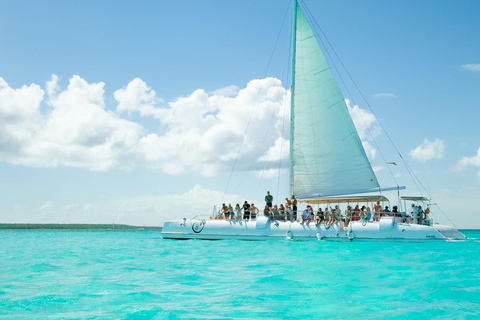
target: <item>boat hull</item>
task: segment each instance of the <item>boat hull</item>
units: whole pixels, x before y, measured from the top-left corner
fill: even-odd
[[[219,240],[231,239],[246,240],[261,240],[276,239],[299,240],[347,240],[360,239],[383,240],[432,240],[463,239],[466,237],[453,227],[438,225],[428,226],[395,222],[395,218],[385,217],[378,222],[355,221],[344,227],[342,222],[332,225],[321,224],[317,226],[314,222],[301,224],[297,221],[283,221],[271,220],[265,217],[258,217],[256,221],[246,220],[210,220],[190,219],[166,221],[162,230],[162,238],[167,239],[186,239]]]

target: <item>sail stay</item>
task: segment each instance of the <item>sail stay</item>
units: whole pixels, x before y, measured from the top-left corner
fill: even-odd
[[[299,4],[295,0],[294,33],[294,53],[292,93],[291,134],[291,181],[292,193],[300,198],[304,197],[351,194],[379,190],[379,185],[349,113],[343,96],[322,52],[316,37]]]

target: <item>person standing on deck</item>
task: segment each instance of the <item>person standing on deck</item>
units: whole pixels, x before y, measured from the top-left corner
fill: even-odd
[[[290,201],[291,206],[292,204],[293,214],[292,220],[297,220],[297,200],[294,195],[292,195],[292,199]]]
[[[286,220],[290,220],[292,218],[291,205],[290,200],[287,198],[285,198],[285,204]]]
[[[374,219],[372,220],[377,221],[381,220],[380,219],[380,215],[382,211],[382,206],[380,205],[380,201],[377,201],[376,205],[374,207]]]
[[[266,205],[270,208],[272,208],[273,198],[273,197],[270,193],[270,191],[267,191],[267,196],[266,194],[265,199]]]
[[[249,205],[247,201],[245,201],[243,205],[244,214],[243,219],[247,220],[250,219],[250,203]]]

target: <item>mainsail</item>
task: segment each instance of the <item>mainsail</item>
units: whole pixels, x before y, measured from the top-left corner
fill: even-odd
[[[379,185],[349,113],[344,98],[321,50],[315,35],[300,6],[295,0],[294,29],[294,52],[292,93],[291,132],[291,181],[292,193],[299,198],[322,196],[352,194],[379,190]]]

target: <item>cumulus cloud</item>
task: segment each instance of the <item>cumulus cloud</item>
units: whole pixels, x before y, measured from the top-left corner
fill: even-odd
[[[378,94],[373,94],[372,97],[376,99],[381,98],[396,98],[396,95],[395,95],[391,93],[376,93]]]
[[[240,89],[240,88],[234,85],[233,85],[218,89],[212,92],[212,95],[218,95],[222,96],[233,97],[237,95]]]
[[[236,171],[252,170],[257,171],[273,169],[276,173],[280,160],[283,166],[287,165],[289,133],[287,121],[290,117],[290,92],[283,87],[280,80],[272,78],[251,81],[242,89],[232,86],[217,90],[210,94],[199,88],[189,95],[167,103],[158,98],[156,92],[141,79],[136,78],[112,94],[118,105],[108,107],[105,102],[104,82],[90,83],[76,74],[70,79],[66,89],[59,86],[59,76],[53,75],[43,89],[36,83],[16,89],[10,87],[6,81],[0,78],[0,116],[3,120],[0,126],[0,161],[28,166],[43,167],[67,166],[96,170],[108,170],[114,168],[130,168],[140,166],[170,174],[197,173],[207,176],[213,176],[221,172],[230,171],[236,162]],[[346,100],[348,108],[362,141],[368,140],[368,130],[374,135],[378,135],[380,131],[373,115]],[[162,132],[149,131],[139,123],[121,117],[135,114],[155,119],[161,124]],[[370,159],[375,158],[375,148],[363,142]]]
[[[471,157],[462,157],[454,167],[454,171],[459,172],[463,171],[470,167],[475,167],[480,168],[480,148],[479,148],[476,155]],[[478,173],[480,179],[480,170]]]
[[[443,141],[435,138],[435,141],[431,142],[428,139],[424,139],[422,144],[418,146],[414,149],[409,152],[409,153],[412,158],[421,162],[425,162],[432,159],[440,159],[444,157],[445,146]]]
[[[282,87],[280,80],[272,78],[251,81],[241,91],[231,87],[227,91],[221,90],[210,95],[200,88],[188,96],[179,98],[166,104],[157,97],[155,91],[140,79],[136,78],[122,88],[114,92],[114,97],[118,104],[114,113],[105,104],[104,82],[90,83],[76,75],[70,78],[68,88],[60,88],[57,75],[53,75],[43,89],[35,84],[17,89],[12,88],[0,77],[0,116],[3,120],[0,126],[0,160],[20,165],[46,167],[65,166],[86,168],[92,170],[107,170],[113,168],[130,168],[137,165],[171,174],[194,172],[206,175],[214,175],[225,170],[231,170],[233,162],[239,156],[237,169],[242,170],[258,159],[269,149],[275,150],[275,142],[289,132],[281,133],[283,119],[288,119],[289,108],[283,107],[289,102],[289,92]],[[166,128],[166,132],[148,132],[141,124],[121,118],[125,114],[137,113],[142,116],[155,118]],[[42,113],[40,108],[42,104],[48,106]],[[236,95],[230,96],[234,91],[238,91]],[[251,124],[246,132],[247,123]],[[278,160],[273,158],[272,165]]]
[[[345,99],[347,106],[349,112],[355,125],[357,131],[361,139],[364,140],[370,138],[371,136],[376,137],[381,133],[381,129],[374,115],[365,109],[361,109],[358,105],[351,106],[351,100]]]
[[[156,97],[156,92],[142,80],[138,78],[135,78],[125,87],[114,92],[114,98],[118,101],[117,112],[126,112],[130,114],[135,111],[139,112],[141,116],[157,116],[155,105],[162,101]]]
[[[465,64],[459,67],[461,68],[461,69],[473,72],[480,72],[480,64]]]

